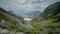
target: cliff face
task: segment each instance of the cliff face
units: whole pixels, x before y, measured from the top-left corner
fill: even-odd
[[[47,7],[44,11],[44,12],[40,14],[39,18],[36,18],[31,21],[32,26],[36,29],[34,30],[38,30],[39,31],[40,30],[41,31],[40,34],[42,33],[45,34],[60,34],[59,31],[60,33],[60,24],[59,26],[60,22],[60,2],[57,2]]]

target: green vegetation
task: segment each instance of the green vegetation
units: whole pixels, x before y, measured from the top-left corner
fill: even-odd
[[[39,15],[39,18],[35,18],[35,19],[33,19],[31,22],[32,25],[35,28],[35,31],[36,29],[39,31],[40,30],[41,31],[40,29],[42,29],[42,32],[46,30],[47,31],[47,34],[54,34],[54,33],[57,33],[55,32],[53,33],[53,31],[60,30],[60,25],[58,25],[58,24],[60,24],[60,2],[57,2],[49,6],[44,10],[44,12]],[[57,24],[56,23],[57,23]],[[57,26],[56,25],[57,25]],[[45,32],[46,33],[46,32]]]
[[[6,21],[10,20],[10,19],[6,17],[1,14],[0,15],[0,20],[5,20]]]

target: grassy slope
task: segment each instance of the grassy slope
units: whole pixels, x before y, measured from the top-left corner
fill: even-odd
[[[52,31],[58,29],[60,30],[60,26],[56,26],[52,24],[57,23],[56,25],[58,24],[60,24],[60,20],[59,19],[60,19],[60,2],[58,2],[49,6],[45,9],[43,13],[42,12],[39,18],[34,19],[31,22],[32,25],[35,28],[35,30],[38,30],[39,31],[39,30],[42,31],[43,30],[43,31],[47,29],[49,32],[48,34],[52,34],[52,32],[49,31]],[[42,28],[42,27],[44,27]],[[43,28],[45,28],[43,29]]]

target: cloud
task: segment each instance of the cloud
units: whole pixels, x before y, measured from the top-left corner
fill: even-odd
[[[1,0],[0,3],[1,5],[0,6],[4,7],[7,8],[5,7],[11,8],[15,10],[18,9],[18,8],[21,9],[31,10],[38,9],[43,10],[44,9],[52,3],[58,1],[60,1],[60,0]],[[15,7],[16,9],[14,9]]]
[[[28,9],[41,9],[47,6],[48,5],[44,5],[44,3],[41,3],[48,0],[8,0],[2,3],[4,4],[9,3],[7,5],[11,6],[9,7],[17,8]]]
[[[38,2],[39,1],[39,0],[24,0],[22,1],[23,3],[22,2],[21,4],[21,0],[15,0],[15,1],[10,3],[10,6],[13,7],[26,9],[38,9],[39,8],[40,9],[45,7],[48,6],[43,4],[45,3],[42,3],[42,4]],[[40,0],[40,2],[43,1],[41,0]],[[34,3],[33,3],[31,2],[35,2]],[[39,3],[35,3],[36,2],[37,2]],[[25,2],[23,2],[23,1],[24,1]]]
[[[32,5],[29,4],[25,5],[14,3],[12,3],[11,6],[19,8],[26,8],[24,9],[29,8],[33,8]]]

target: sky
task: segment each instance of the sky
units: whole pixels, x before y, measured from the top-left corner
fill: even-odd
[[[55,3],[56,2],[60,2],[60,0],[0,0],[0,7],[1,7],[8,11],[12,11],[16,13],[17,14],[24,14],[30,12],[36,11],[40,11],[43,12],[45,8],[51,4]]]

